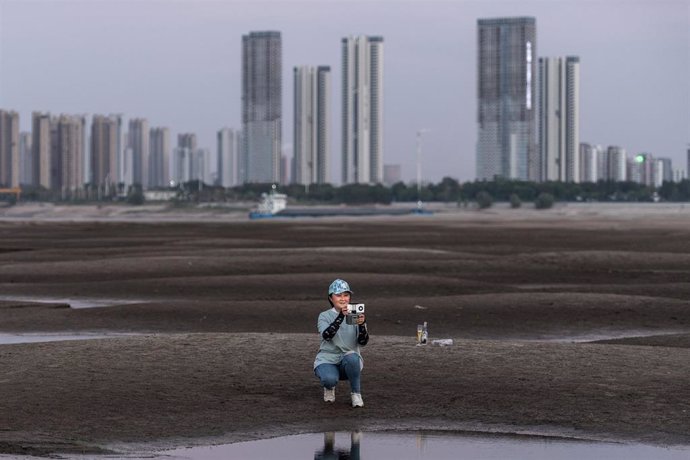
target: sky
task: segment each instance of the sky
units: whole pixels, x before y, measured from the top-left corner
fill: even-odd
[[[151,126],[170,127],[175,145],[178,133],[195,132],[200,146],[216,152],[215,133],[223,127],[241,128],[241,36],[251,31],[276,30],[282,33],[283,59],[283,147],[288,156],[292,151],[293,67],[300,65],[330,65],[332,70],[332,135],[330,176],[333,183],[340,181],[340,104],[341,38],[353,35],[379,35],[384,37],[384,164],[401,164],[404,181],[416,180],[416,132],[425,128],[421,144],[423,181],[439,182],[445,175],[464,181],[475,179],[475,147],[477,136],[477,18],[534,16],[537,27],[536,53],[538,57],[580,56],[580,142],[624,147],[629,154],[644,152],[673,159],[674,167],[685,168],[690,140],[690,0],[452,0],[440,1],[290,0],[254,1],[160,0],[0,0],[0,109],[19,111],[21,130],[30,131],[31,111],[73,114],[99,114],[122,113],[127,118],[147,117]]]

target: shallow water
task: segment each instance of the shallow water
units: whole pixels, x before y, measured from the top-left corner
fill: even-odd
[[[52,342],[57,341],[80,340],[87,340],[126,336],[139,335],[132,333],[84,333],[74,334],[52,333],[0,333],[0,345],[27,343]]]
[[[245,459],[249,460],[294,459],[329,459],[348,458],[352,460],[396,459],[401,460],[442,460],[447,459],[500,460],[544,460],[548,459],[571,460],[591,459],[624,460],[652,459],[659,460],[689,460],[690,448],[664,448],[638,444],[623,444],[546,438],[542,437],[471,434],[460,435],[443,433],[370,432],[357,434],[339,432],[328,434],[308,434],[223,445],[178,449],[160,452],[152,456],[141,457],[129,456],[125,458],[145,458],[183,460]]]
[[[12,301],[37,303],[60,304],[67,304],[73,309],[90,308],[107,307],[111,306],[138,303],[142,303],[145,301],[128,299],[114,299],[92,298],[58,298],[35,296],[0,296],[0,301]]]

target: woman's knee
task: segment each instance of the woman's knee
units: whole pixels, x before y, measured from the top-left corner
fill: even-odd
[[[358,364],[358,366],[361,362],[361,359],[359,355],[355,353],[351,353],[347,355],[345,355],[342,360],[348,364]]]
[[[334,387],[335,387],[338,382],[338,378],[333,378],[335,377],[330,375],[326,376],[320,375],[319,378],[320,378],[320,382],[322,386],[330,389]]]
[[[334,387],[338,382],[338,374],[337,370],[332,371],[334,372],[329,372],[329,369],[322,369],[316,368],[315,373],[319,379],[322,386],[330,389]]]
[[[359,373],[361,369],[361,359],[358,354],[351,353],[353,354],[346,355],[343,359],[343,365],[345,366],[349,373]]]

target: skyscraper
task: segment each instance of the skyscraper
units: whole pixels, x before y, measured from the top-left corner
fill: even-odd
[[[32,138],[30,132],[21,132],[20,135],[19,151],[20,159],[20,184],[33,185],[33,179],[32,172],[33,168],[32,159]]]
[[[658,158],[657,160],[658,164],[657,168],[658,176],[656,179],[657,183],[656,187],[660,187],[665,182],[673,182],[673,161],[669,158]]]
[[[634,155],[632,159],[626,160],[628,163],[628,173],[626,179],[630,181],[650,186],[655,186],[656,170],[656,160],[651,153],[639,153]]]
[[[328,159],[330,155],[330,107],[331,89],[330,66],[320,66],[316,68],[311,66],[294,67],[294,134],[293,138],[294,172],[294,179],[296,183],[307,185],[314,183],[328,183]]]
[[[539,181],[549,181],[580,182],[579,141],[579,57],[570,56],[565,59],[561,58],[539,58],[539,109],[538,114],[539,124]]]
[[[187,148],[194,152],[197,148],[197,139],[196,134],[192,133],[179,133],[178,136],[178,148]]]
[[[478,178],[491,180],[497,177],[525,180],[537,180],[539,176],[538,154],[535,143],[536,129],[535,91],[536,21],[533,17],[478,19],[478,121],[479,125],[476,164]]]
[[[0,110],[0,184],[9,187],[14,187],[19,186],[20,182],[19,153],[19,113],[12,111]]]
[[[242,182],[267,183],[280,181],[280,159],[282,143],[282,44],[280,32],[272,31],[252,32],[242,37],[242,151],[244,171]]]
[[[596,183],[599,179],[604,178],[601,174],[606,173],[600,171],[602,159],[602,154],[603,150],[601,146],[597,145],[593,145],[586,143],[580,143],[580,152],[579,156],[580,166],[580,178],[579,182],[585,182]]]
[[[167,187],[170,181],[169,162],[169,158],[171,154],[170,131],[167,127],[155,127],[150,129],[150,144],[148,176],[148,187]]]
[[[127,176],[131,175],[132,184],[139,184],[146,190],[149,186],[150,136],[149,120],[139,118],[129,120],[128,131],[128,143],[127,147],[131,149],[132,159],[130,166],[131,171],[126,171]]]
[[[238,185],[238,163],[235,134],[233,130],[229,128],[223,128],[217,132],[217,183],[223,187],[230,187]]]
[[[354,183],[383,183],[383,92],[384,58],[383,38],[379,36],[357,36],[342,39],[342,180],[343,184]]]
[[[32,184],[38,186],[42,186],[46,188],[51,188],[51,180],[50,167],[52,162],[51,157],[51,118],[49,113],[33,112],[32,117]]]
[[[51,169],[50,188],[55,190],[74,191],[82,188],[84,183],[85,138],[86,120],[84,116],[73,116],[63,114],[51,121],[51,131],[53,135],[53,141],[51,147]]]
[[[118,167],[118,146],[121,145],[119,137],[120,119],[118,116],[93,115],[91,130],[91,182],[96,186],[110,186],[116,183]]]
[[[607,173],[606,180],[610,180],[615,182],[619,182],[628,180],[626,167],[627,163],[627,154],[624,148],[617,146],[608,146],[606,153],[606,161],[607,159],[606,169]]]
[[[208,163],[209,153],[207,149],[197,148],[197,138],[195,133],[183,133],[178,135],[178,146],[173,151],[172,165],[171,170],[172,180],[178,184],[194,181],[208,182]]]

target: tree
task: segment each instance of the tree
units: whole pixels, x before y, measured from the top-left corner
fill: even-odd
[[[475,199],[480,210],[481,209],[486,209],[492,206],[493,202],[492,195],[485,191],[479,191],[476,196]]]
[[[554,203],[554,198],[552,194],[546,193],[541,193],[535,201],[535,209],[548,209],[552,207]]]
[[[521,207],[522,202],[519,197],[516,193],[512,193],[510,197],[510,204],[511,208],[516,209]]]
[[[141,185],[135,184],[129,190],[126,199],[126,203],[133,205],[142,205],[145,200]]]

